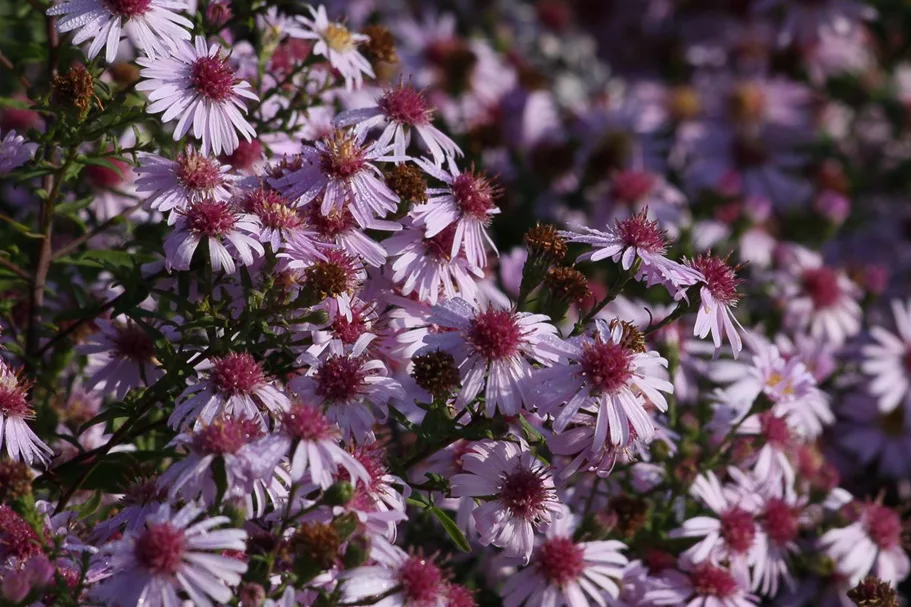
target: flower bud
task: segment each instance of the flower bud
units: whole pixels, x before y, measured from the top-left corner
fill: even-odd
[[[51,101],[65,111],[74,113],[79,120],[84,120],[92,106],[92,102],[95,98],[94,87],[94,80],[91,74],[84,65],[76,64],[65,74],[59,74],[54,76],[51,83]]]
[[[418,386],[428,391],[436,398],[448,395],[461,384],[460,372],[451,353],[437,350],[426,354],[415,356],[413,360],[413,369],[411,374]]]
[[[413,204],[421,204],[427,202],[427,183],[419,169],[411,165],[400,164],[395,166],[386,176],[386,185],[401,198],[403,209],[399,209],[404,212]]]
[[[32,476],[29,466],[22,462],[3,458],[0,462],[0,502],[5,502],[12,501],[31,494],[32,490]]]
[[[322,503],[331,506],[344,506],[352,499],[354,491],[353,487],[349,482],[343,481],[338,481],[329,487],[323,494]]]
[[[363,34],[368,36],[369,40],[361,45],[364,53],[373,66],[376,67],[382,63],[388,63],[392,64],[400,62],[397,54],[395,38],[388,28],[381,25],[368,25],[362,31]]]
[[[299,582],[309,581],[315,577],[321,572],[332,567],[338,558],[342,541],[334,525],[327,523],[309,522],[301,525],[290,541],[291,548],[294,560],[294,570],[298,577]]]
[[[370,550],[370,542],[368,538],[364,536],[359,536],[351,540],[342,558],[342,561],[346,569],[349,569],[361,566],[368,561]]]
[[[265,590],[261,585],[254,583],[246,583],[241,585],[238,592],[240,607],[260,607],[264,603],[266,595]]]
[[[859,607],[899,607],[898,596],[896,590],[887,582],[873,576],[868,576],[860,581],[856,586],[847,592],[847,596],[853,603]]]

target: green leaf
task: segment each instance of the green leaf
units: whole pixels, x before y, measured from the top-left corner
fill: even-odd
[[[438,520],[454,543],[462,552],[471,552],[471,547],[467,539],[453,519],[443,510],[435,506],[431,506],[428,510]]]

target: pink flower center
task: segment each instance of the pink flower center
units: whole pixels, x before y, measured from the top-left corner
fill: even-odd
[[[645,172],[631,170],[627,170],[617,173],[612,180],[611,191],[614,199],[618,202],[626,204],[632,204],[640,201],[644,198],[651,192],[655,185],[656,179],[652,174]]]
[[[121,185],[124,181],[124,176],[130,168],[127,163],[114,159],[107,159],[110,163],[117,167],[118,171],[107,167],[95,165],[86,166],[82,171],[88,181],[97,188],[114,189]]]
[[[513,516],[527,520],[536,518],[542,511],[545,501],[548,497],[548,491],[541,476],[531,469],[524,467],[519,467],[504,476],[499,489],[500,500]]]
[[[151,361],[155,356],[154,342],[148,332],[136,323],[128,322],[129,323],[114,326],[115,333],[111,338],[114,348],[115,357],[132,360],[137,363],[145,363]]]
[[[438,260],[442,260],[447,262],[451,260],[456,228],[456,224],[452,223],[434,236],[423,240],[424,247],[428,255]]]
[[[223,175],[220,166],[215,160],[193,152],[179,154],[175,161],[176,165],[175,173],[178,181],[184,188],[196,193],[210,192],[223,183]]]
[[[610,394],[615,392],[627,384],[632,375],[632,367],[633,353],[621,345],[610,342],[603,342],[599,340],[591,344],[585,344],[580,358],[581,374],[596,391]]]
[[[167,491],[160,488],[154,478],[147,478],[145,479],[140,479],[128,487],[121,501],[122,506],[138,506],[147,505],[153,503],[166,501],[167,497]]]
[[[27,397],[27,390],[23,389],[18,383],[15,376],[11,373],[0,374],[0,416],[4,417],[23,418],[32,417],[33,411],[28,402]]]
[[[799,522],[796,509],[779,499],[772,499],[767,502],[764,512],[761,517],[761,523],[767,535],[773,543],[782,546],[792,541],[797,537],[799,530]]]
[[[220,102],[225,100],[233,94],[234,76],[234,71],[223,58],[206,56],[197,59],[190,69],[190,79],[194,88],[200,95],[213,102]]]
[[[254,390],[265,382],[265,375],[260,364],[248,353],[230,353],[224,357],[215,360],[211,373],[211,382],[220,393],[231,395],[247,395],[252,394]]]
[[[702,273],[705,278],[706,285],[715,300],[724,305],[732,305],[737,303],[741,297],[737,289],[742,280],[738,279],[733,268],[720,258],[709,255],[700,255],[692,264],[695,269]]]
[[[807,270],[803,272],[802,280],[803,288],[812,300],[813,304],[816,309],[823,309],[831,307],[838,303],[841,299],[842,295],[842,290],[839,284],[838,277],[833,269],[825,267]]]
[[[399,579],[407,605],[412,605],[416,607],[429,607],[438,604],[444,581],[442,571],[429,560],[418,556],[412,556],[399,568]]]
[[[17,513],[9,505],[1,504],[0,509],[0,556],[5,562],[8,557],[14,557],[23,561],[32,556],[42,553],[42,542],[32,527]]]
[[[105,7],[112,13],[117,16],[128,19],[134,17],[140,16],[146,13],[150,8],[151,0],[103,0]]]
[[[725,570],[707,563],[698,566],[690,572],[690,578],[694,594],[701,596],[710,596],[722,598],[728,598],[733,596],[737,593],[739,586],[731,574]]]
[[[866,505],[863,519],[866,531],[876,546],[882,550],[888,550],[901,544],[902,524],[900,517],[894,510],[878,504],[872,503]]]
[[[517,353],[523,336],[514,314],[510,311],[489,309],[488,311],[478,313],[471,322],[465,338],[478,354],[489,360],[498,360],[513,356]]]
[[[353,259],[340,249],[333,249],[325,252],[325,259],[315,263],[305,270],[305,274],[308,285],[323,298],[337,297],[345,293],[353,292],[358,287],[358,272]]]
[[[215,420],[209,425],[202,428],[195,433],[192,444],[195,451],[208,455],[220,455],[237,453],[244,446],[260,436],[262,431],[258,424],[252,419],[246,419],[224,418]]]
[[[412,125],[424,125],[430,122],[432,111],[426,102],[422,93],[411,86],[400,86],[386,91],[381,98],[377,101],[377,105],[390,120],[403,124]]]
[[[463,172],[454,178],[451,188],[457,204],[464,215],[474,219],[481,220],[486,222],[490,220],[489,213],[495,206],[494,199],[496,192],[490,182],[483,176],[477,176],[470,172]]]
[[[168,523],[149,525],[136,540],[134,546],[134,555],[139,564],[154,574],[161,575],[173,575],[178,572],[181,567],[186,547],[186,542],[184,532]]]
[[[641,249],[648,252],[662,254],[666,251],[666,244],[664,233],[659,227],[657,222],[648,220],[646,213],[642,212],[626,219],[617,222],[617,231],[624,244]]]
[[[449,584],[445,590],[446,607],[479,607],[474,597],[474,592],[470,589],[464,586],[457,584]]]
[[[248,142],[244,139],[240,139],[238,146],[225,160],[234,168],[238,170],[251,171],[256,163],[262,159],[263,155],[262,143],[255,139]]]
[[[292,230],[300,227],[305,223],[298,210],[289,205],[287,200],[274,190],[264,188],[260,188],[247,195],[243,201],[245,210],[259,217],[264,228],[276,230]]]
[[[222,236],[232,231],[236,225],[237,217],[228,204],[210,199],[204,199],[191,204],[185,211],[185,215],[188,229],[195,234],[203,236]]]
[[[322,214],[319,202],[314,202],[310,207],[308,218],[309,222],[319,234],[327,238],[333,239],[339,235],[349,231],[357,225],[354,217],[347,206],[341,209],[334,209],[327,215]]]
[[[738,554],[746,553],[752,546],[756,533],[756,529],[753,517],[750,513],[740,508],[735,507],[722,514],[720,518],[721,526],[721,534],[731,551]]]
[[[361,369],[362,363],[361,358],[352,358],[340,355],[330,355],[320,366],[316,374],[317,384],[316,393],[331,403],[344,403],[355,399],[360,393],[364,378],[364,373]]]
[[[321,142],[319,146],[321,167],[328,176],[337,180],[349,179],[364,169],[366,162],[366,156],[365,151],[358,142],[353,134],[341,131],[336,131]]]
[[[766,439],[768,443],[778,448],[783,448],[791,444],[791,431],[785,419],[774,415],[770,412],[760,413],[760,421],[763,435]]]
[[[336,338],[346,345],[355,343],[367,330],[367,324],[363,312],[358,310],[353,309],[351,321],[342,315],[338,315],[334,320],[331,327],[332,332]]]
[[[306,405],[296,405],[283,415],[282,422],[284,427],[291,436],[306,442],[319,441],[334,437],[336,433],[333,426],[319,408]]]
[[[584,550],[569,538],[563,537],[556,537],[548,540],[539,548],[536,554],[536,566],[540,574],[553,585],[561,587],[580,578],[585,568],[584,559]]]

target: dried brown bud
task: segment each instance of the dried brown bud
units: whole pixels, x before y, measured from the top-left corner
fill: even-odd
[[[302,525],[290,540],[291,548],[297,558],[305,559],[321,570],[328,569],[334,565],[339,555],[341,540],[336,529],[332,524],[309,522]]]
[[[554,298],[560,301],[571,304],[582,302],[591,296],[591,292],[586,276],[574,268],[558,266],[550,269],[544,279],[544,283]]]
[[[621,494],[610,499],[609,504],[609,512],[616,532],[622,537],[629,539],[636,535],[647,523],[649,516],[649,505],[646,500],[636,497]]]
[[[645,338],[642,332],[630,322],[617,319],[613,319],[609,325],[612,331],[619,324],[622,328],[622,335],[620,345],[632,351],[640,353],[644,353],[646,350]]]
[[[667,104],[667,110],[674,121],[681,122],[695,118],[702,112],[702,104],[698,93],[695,88],[688,86],[680,86],[672,89],[669,93]]]
[[[752,123],[761,120],[765,112],[766,106],[766,101],[764,92],[758,85],[751,83],[743,83],[736,87],[729,100],[729,110],[735,121],[743,123]]]
[[[427,201],[427,183],[421,172],[416,166],[401,164],[394,167],[386,176],[386,185],[393,191],[400,196],[403,201],[414,204],[420,204]]]
[[[29,495],[32,490],[32,476],[28,465],[22,462],[6,459],[0,460],[0,502],[5,502],[13,500]]]
[[[543,259],[553,263],[558,263],[564,258],[567,252],[567,246],[565,240],[559,235],[556,227],[548,224],[539,224],[527,231],[524,237],[524,242],[528,250],[530,257]]]
[[[385,27],[381,25],[368,25],[362,31],[363,34],[369,36],[370,40],[362,44],[361,48],[367,57],[374,66],[379,62],[390,63],[398,63],[399,59],[396,49],[396,42],[394,37],[390,31]]]
[[[873,576],[868,576],[862,580],[852,589],[847,592],[847,596],[851,600],[859,607],[899,607],[898,595],[895,589],[887,582]]]
[[[446,395],[459,386],[461,382],[460,374],[454,358],[450,353],[442,351],[437,351],[415,356],[413,360],[414,366],[411,374],[417,384],[435,397]]]
[[[139,80],[139,68],[134,64],[127,62],[120,62],[112,65],[108,68],[108,72],[113,80],[118,84],[125,86],[131,85]]]
[[[87,116],[95,98],[93,76],[83,64],[76,64],[65,74],[55,75],[52,80],[52,99],[53,103],[68,110],[75,111],[79,118],[83,119]]]

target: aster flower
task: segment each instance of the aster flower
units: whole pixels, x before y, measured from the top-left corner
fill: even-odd
[[[337,130],[326,137],[316,142],[314,146],[303,146],[299,165],[280,177],[273,178],[270,183],[284,195],[302,206],[311,204],[321,196],[320,210],[323,215],[328,215],[333,211],[341,211],[347,207],[359,225],[364,228],[369,227],[374,220],[396,211],[400,198],[384,184],[380,170],[374,165],[373,161],[397,161],[406,159],[390,155],[391,146],[380,146],[378,142],[364,143],[366,133]]]
[[[695,607],[753,607],[758,604],[758,597],[749,593],[747,589],[748,581],[737,577],[728,569],[707,562],[687,568],[684,572],[674,569],[664,570],[655,581],[653,588],[645,592],[644,599],[654,605],[661,605]]]
[[[558,355],[546,347],[543,337],[558,333],[545,315],[490,308],[480,312],[462,298],[454,298],[432,307],[427,322],[440,330],[434,333],[420,328],[399,338],[404,343],[422,335],[424,347],[418,353],[440,350],[451,353],[459,368],[463,386],[453,404],[458,411],[466,407],[487,385],[484,394],[486,415],[492,418],[497,410],[504,415],[518,415],[523,403],[530,404],[534,402],[532,396],[532,361],[549,364],[557,360]]]
[[[103,222],[125,213],[136,204],[135,172],[131,166],[125,162],[112,158],[106,158],[107,162],[113,165],[116,169],[98,165],[90,165],[83,168],[80,176],[93,187],[94,198],[90,206],[96,217]]]
[[[257,420],[264,427],[269,426],[261,411],[265,410],[278,416],[289,409],[290,401],[284,393],[271,384],[260,363],[251,354],[245,353],[232,353],[213,359],[212,366],[206,379],[187,388],[177,397],[177,404],[168,422],[174,428],[211,423],[217,416],[226,415]]]
[[[365,351],[370,340],[364,340],[346,352],[339,348],[330,347],[329,353],[320,360],[316,359],[311,360],[311,367],[307,374],[291,380],[288,385],[306,402],[324,406],[328,418],[339,425],[347,442],[352,436],[360,442],[373,440],[372,427],[377,420],[377,411],[383,419],[387,412],[387,404],[390,399],[403,397],[404,393],[400,384],[389,376],[385,365],[382,361],[368,358]]]
[[[10,130],[0,141],[0,175],[8,173],[31,159],[38,147],[38,143],[29,143],[24,137],[17,134],[15,130]]]
[[[14,460],[20,460],[30,465],[34,462],[47,465],[53,452],[29,427],[26,420],[34,418],[34,411],[28,401],[28,385],[22,383],[15,372],[0,360],[0,447],[4,446],[9,457]]]
[[[730,490],[726,491],[712,470],[696,477],[690,489],[690,494],[710,509],[715,516],[700,515],[686,520],[681,527],[670,532],[669,537],[702,538],[680,555],[695,564],[709,561],[715,564],[725,562],[742,577],[749,575],[748,568],[754,561],[757,553],[757,538],[759,531],[755,518],[756,504],[746,496],[741,497]]]
[[[761,0],[753,5],[753,10],[760,12],[773,10],[777,7],[784,5],[786,9],[785,21],[780,27],[778,39],[780,44],[786,45],[792,42],[808,45],[818,41],[820,37],[827,34],[842,38],[854,31],[863,20],[875,18],[878,12],[871,6],[856,0],[823,0],[812,2],[795,2],[789,3],[782,0]]]
[[[573,536],[577,523],[565,507],[563,516],[555,520],[546,533],[546,539],[537,546],[532,555],[530,564],[507,579],[501,591],[505,607],[517,607],[524,605],[572,605],[578,607],[589,607],[592,603],[605,606],[605,599],[616,600],[620,594],[619,582],[629,559],[621,552],[627,548],[623,543],[614,540],[581,542],[574,541]]]
[[[232,586],[238,585],[247,567],[245,562],[223,554],[223,551],[245,551],[247,534],[241,529],[216,529],[229,521],[228,517],[221,516],[194,521],[203,511],[194,504],[189,504],[174,513],[168,504],[147,518],[143,529],[125,534],[123,538],[106,545],[103,550],[110,555],[112,575],[92,591],[95,599],[127,605],[147,605],[151,607],[164,607],[181,604],[180,592],[196,604],[210,606],[214,603],[228,604],[233,598]]]
[[[260,235],[260,241],[264,244],[268,243],[273,251],[278,251],[283,247],[285,242],[296,236],[298,247],[308,241],[312,243],[310,250],[311,255],[318,256],[317,233],[310,229],[303,214],[291,205],[287,199],[270,187],[264,184],[242,192],[239,198],[239,206],[245,212],[259,218],[261,226]]]
[[[644,212],[618,222],[605,232],[579,225],[574,231],[563,231],[559,234],[569,242],[577,242],[591,245],[593,250],[579,256],[578,261],[590,261],[595,262],[608,258],[620,264],[623,270],[629,271],[638,260],[637,280],[644,280],[649,287],[658,284],[664,285],[675,299],[683,298],[688,287],[704,279],[696,269],[690,268],[666,258],[667,244],[664,234],[655,221],[650,221]]]
[[[847,505],[847,511],[855,521],[846,527],[829,530],[819,540],[819,548],[835,562],[836,571],[850,579],[849,585],[853,586],[864,576],[871,574],[891,583],[895,583],[906,578],[911,572],[911,561],[902,546],[903,527],[901,519],[895,511],[874,502]]]
[[[72,42],[77,45],[92,39],[86,56],[92,60],[106,47],[105,59],[109,64],[115,61],[120,41],[124,34],[151,59],[167,55],[170,48],[180,41],[185,41],[191,38],[192,21],[176,12],[188,8],[182,0],[65,0],[45,12],[50,16],[58,16],[56,27],[61,34],[79,29]]]
[[[383,600],[373,603],[381,607],[450,607],[446,595],[448,575],[434,562],[433,558],[417,554],[409,554],[382,539],[373,542],[370,553],[371,565],[359,567],[346,571],[341,575],[340,584],[342,599],[345,603],[356,603],[368,600],[374,596],[384,596]]]
[[[401,84],[385,90],[374,106],[346,111],[340,114],[332,122],[338,127],[356,126],[357,130],[367,131],[375,127],[384,127],[378,139],[380,147],[392,143],[394,155],[404,157],[410,140],[411,130],[416,131],[431,154],[436,164],[442,164],[446,158],[462,156],[462,152],[454,141],[433,126],[432,121],[434,110],[427,102],[423,93],[410,85]]]
[[[320,206],[313,204],[306,215],[308,223],[319,236],[326,242],[333,243],[350,256],[360,259],[369,266],[380,267],[386,263],[387,257],[387,251],[385,247],[369,237],[359,225],[347,205],[341,208],[334,209],[325,214],[321,212]],[[397,222],[374,219],[364,229],[392,232],[399,232],[403,225]]]
[[[701,338],[705,338],[710,332],[717,352],[721,345],[723,336],[726,336],[731,345],[735,359],[739,354],[743,345],[738,329],[742,332],[743,328],[732,312],[741,296],[736,289],[742,280],[737,278],[735,271],[726,261],[711,255],[701,255],[688,264],[701,274],[705,283],[700,289],[700,304],[693,333]]]
[[[452,254],[456,228],[453,224],[429,239],[422,229],[417,229],[411,220],[405,220],[403,231],[385,240],[384,244],[390,256],[394,258],[392,265],[392,279],[405,296],[416,296],[420,301],[435,305],[442,299],[462,298],[468,301],[478,301],[480,294],[478,281],[484,277],[483,270],[469,262],[462,250]]]
[[[426,160],[418,158],[413,161],[423,170],[445,184],[445,188],[428,188],[428,201],[413,208],[411,213],[417,225],[425,227],[425,237],[432,238],[451,225],[456,225],[450,254],[453,258],[463,249],[468,262],[483,269],[487,264],[486,242],[497,253],[497,247],[486,231],[494,215],[501,213],[494,202],[500,191],[482,174],[475,174],[474,170],[460,171],[450,156],[447,171]]]
[[[594,452],[600,451],[609,437],[612,446],[627,447],[632,443],[631,429],[642,442],[649,443],[654,435],[654,424],[646,410],[646,402],[662,411],[667,410],[667,402],[661,392],[673,393],[673,385],[658,375],[660,367],[667,367],[667,361],[655,352],[638,351],[635,345],[629,343],[626,326],[619,322],[610,324],[598,318],[593,337],[583,336],[570,341],[549,340],[548,344],[566,358],[548,368],[539,370],[534,375],[535,382],[541,387],[535,401],[543,413],[555,415],[554,430],[558,433],[564,431],[580,410],[597,416],[591,448]]]
[[[478,443],[462,459],[464,472],[451,477],[451,494],[455,497],[485,498],[490,499],[474,510],[473,517],[482,545],[494,545],[503,548],[507,556],[522,558],[527,564],[534,548],[534,529],[546,530],[554,518],[562,515],[562,506],[557,497],[552,477],[539,459],[530,451],[514,443],[502,442]]]
[[[340,470],[338,480],[345,480],[354,484],[358,479],[367,481],[355,485],[354,495],[346,507],[362,515],[364,519],[377,513],[394,512],[405,514],[406,500],[411,491],[407,483],[401,478],[390,473],[385,460],[385,450],[379,441],[350,447],[348,452],[360,465],[360,471],[366,473],[365,477],[354,477],[344,468]],[[395,538],[395,529],[393,525],[387,537]],[[386,517],[390,521],[394,520]]]
[[[911,306],[894,299],[891,306],[897,334],[892,333],[880,326],[875,326],[870,329],[870,334],[876,343],[864,346],[862,352],[864,359],[861,368],[868,375],[872,377],[868,387],[869,392],[877,398],[881,410],[887,413],[908,402],[908,397],[911,392],[911,369],[908,364],[911,359]]]
[[[138,478],[127,487],[117,504],[118,508],[116,515],[101,522],[95,528],[92,537],[105,541],[115,534],[123,531],[132,532],[140,531],[144,525],[147,518],[153,514],[167,502],[167,488],[158,487],[157,478]]]
[[[882,413],[878,402],[868,395],[855,393],[847,396],[839,408],[839,421],[834,430],[835,444],[849,453],[855,458],[861,467],[874,466],[880,476],[896,480],[908,477],[911,473],[911,416],[906,406],[899,406],[887,413]]]
[[[363,83],[363,76],[375,77],[369,62],[357,49],[358,44],[370,40],[368,36],[352,32],[341,23],[329,21],[325,7],[321,5],[316,8],[308,6],[310,17],[302,16],[297,17],[294,23],[287,27],[287,32],[290,37],[316,41],[312,53],[326,57],[332,67],[339,71],[345,81],[345,85],[348,90],[361,87]]]
[[[234,176],[229,173],[230,167],[222,164],[214,158],[200,154],[193,148],[189,146],[172,161],[156,154],[141,152],[139,156],[139,165],[134,169],[137,175],[135,184],[137,193],[148,194],[145,204],[147,209],[170,213],[168,221],[169,225],[173,225],[180,215],[177,211],[183,210],[192,202],[208,199],[225,201],[229,199]]]
[[[203,199],[190,203],[180,214],[171,233],[164,241],[165,263],[167,270],[189,270],[193,255],[200,243],[205,240],[209,257],[213,270],[233,274],[236,270],[235,258],[225,245],[228,244],[244,266],[250,266],[254,261],[254,254],[261,257],[265,251],[259,240],[261,225],[258,218],[250,214],[238,212],[230,203],[211,199]]]
[[[136,90],[146,92],[151,103],[146,110],[152,114],[163,113],[161,120],[165,123],[178,119],[173,140],[178,141],[192,129],[193,136],[202,141],[202,154],[231,154],[238,146],[237,130],[248,142],[257,134],[241,113],[247,110],[243,98],[258,101],[248,82],[237,79],[219,45],[214,43],[207,47],[205,38],[197,36],[193,44],[181,41],[170,48],[168,56],[157,58],[140,58],[136,60],[141,67],[140,76],[144,79],[136,85]]]
[[[350,320],[352,303],[368,275],[361,263],[338,248],[323,250],[316,248],[316,244],[300,235],[293,237],[279,257],[291,259],[287,266],[290,269],[303,268],[305,284],[321,302],[326,302],[329,308],[330,314],[338,313]]]
[[[283,414],[280,431],[264,437],[260,441],[281,443],[281,451],[286,452],[291,451],[290,460],[290,475],[292,480],[297,481],[307,477],[316,485],[325,490],[335,482],[337,472],[339,468],[345,469],[352,481],[360,480],[365,483],[371,480],[363,465],[349,453],[339,446],[341,433],[336,424],[332,423],[319,408],[303,404],[296,404]]]
[[[144,385],[150,385],[165,375],[156,356],[153,338],[147,330],[130,319],[118,317],[112,320],[96,320],[99,331],[91,336],[86,344],[78,346],[78,352],[89,355],[89,363],[86,370],[87,379],[85,385],[86,389],[98,389],[114,395],[118,400],[122,400],[130,389]],[[167,336],[173,336],[173,331],[168,327],[158,327]]]

